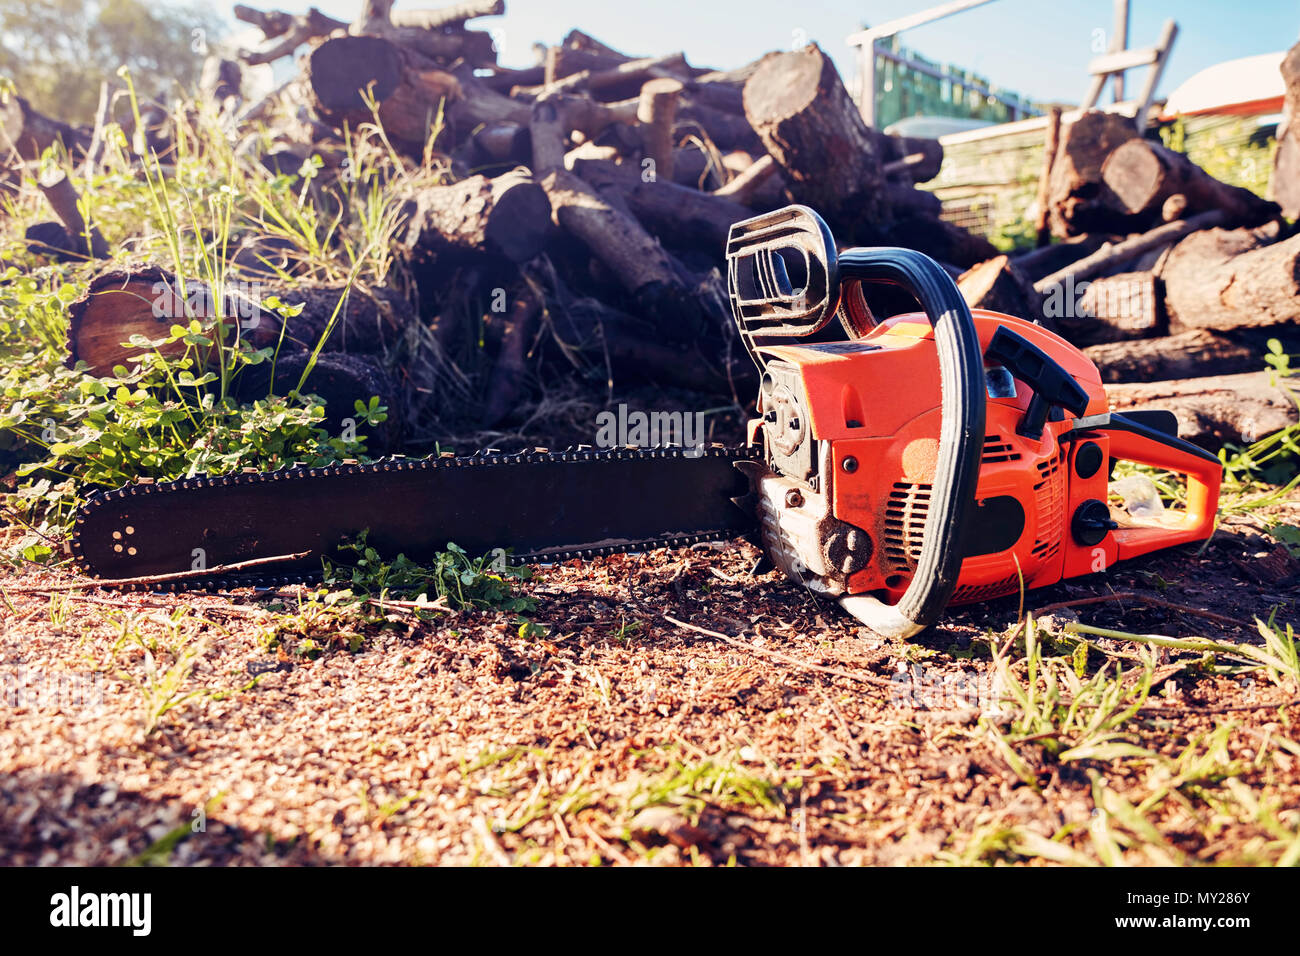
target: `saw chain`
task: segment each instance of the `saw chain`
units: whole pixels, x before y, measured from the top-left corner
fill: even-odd
[[[492,555],[513,564],[553,562],[732,538],[753,531],[754,519],[741,505],[750,485],[734,464],[757,457],[754,449],[713,446],[694,448],[579,449],[553,453],[543,449],[510,454],[488,452],[459,457],[450,454],[418,459],[395,457],[366,464],[350,461],[318,467],[291,465],[278,470],[189,477],[167,482],[141,481],[90,496],[77,512],[70,548],[78,564],[92,576],[127,587],[168,590],[268,587],[321,580],[324,558],[341,559],[340,544],[366,531],[368,544],[390,559],[400,553],[423,562],[454,543],[472,556]]]

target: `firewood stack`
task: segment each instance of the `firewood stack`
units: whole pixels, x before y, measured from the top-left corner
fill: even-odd
[[[1209,444],[1259,435],[1295,409],[1259,372],[1263,341],[1297,319],[1299,235],[1289,237],[1275,204],[1214,179],[1183,156],[1137,135],[1124,117],[1092,111],[1059,131],[1042,184],[1042,221],[1062,241],[1019,256],[1000,256],[989,242],[941,219],[938,197],[916,187],[938,175],[944,152],[937,141],[891,137],[865,125],[830,60],[816,45],[771,54],[733,71],[691,66],[682,54],[628,56],[575,29],[528,70],[499,67],[493,33],[468,23],[505,12],[503,0],[472,0],[436,10],[394,10],[392,0],[364,0],[356,21],[235,6],[235,16],[261,29],[265,44],[239,56],[244,65],[269,63],[298,52],[294,78],[257,104],[239,100],[241,62],[216,60],[204,72],[205,96],[218,106],[237,151],[290,176],[319,157],[311,195],[326,193],[349,175],[348,150],[359,138],[382,142],[395,182],[409,184],[394,243],[411,283],[402,297],[366,290],[342,312],[344,334],[329,344],[374,367],[381,353],[407,387],[446,402],[434,415],[491,426],[503,421],[558,368],[595,382],[646,382],[748,398],[755,370],[736,340],[727,307],[723,250],[731,223],[793,201],[818,209],[843,245],[895,244],[926,252],[951,270],[971,304],[1043,321],[1090,351],[1122,408],[1159,400],[1174,407],[1191,437]],[[75,156],[92,150],[85,130],[60,129],[16,102],[0,120],[29,150],[60,134]],[[103,345],[126,340],[96,322],[120,322],[121,297],[98,319],[94,296],[148,277],[116,275],[78,306],[73,358],[80,338]],[[232,260],[248,277],[293,271],[292,249],[257,235],[244,237]],[[369,328],[384,331],[385,341],[428,341],[395,369],[389,345],[363,341]],[[1300,54],[1293,50],[1285,65],[1291,114],[1300,100]],[[429,348],[457,383],[452,395],[430,385]],[[1277,169],[1296,170],[1296,121],[1289,120]],[[333,310],[329,297],[316,296],[296,324]],[[94,242],[65,219],[65,230],[84,251]],[[1294,208],[1296,185],[1283,182],[1276,195]],[[911,304],[885,302],[877,313],[890,314]],[[105,353],[93,365],[111,368],[119,356]],[[311,328],[290,328],[289,340],[306,339]]]
[[[527,394],[541,361],[576,363],[598,380],[641,381],[746,396],[755,371],[733,334],[726,304],[724,246],[731,223],[793,201],[807,202],[826,215],[841,242],[886,243],[919,248],[950,266],[954,274],[994,254],[988,242],[940,220],[938,199],[915,185],[937,175],[943,154],[937,142],[889,137],[864,125],[830,59],[816,46],[770,56],[727,73],[690,65],[682,54],[628,56],[575,29],[531,70],[498,67],[492,33],[468,22],[504,12],[503,0],[473,0],[438,10],[394,10],[391,0],[367,0],[355,22],[236,7],[236,16],[263,29],[266,47],[243,54],[244,63],[264,63],[307,45],[295,79],[277,93],[279,113],[293,112],[298,122],[272,132],[285,169],[320,154],[325,177],[338,168],[344,140],[379,119],[386,140],[412,169],[434,155],[449,164],[450,176],[410,193],[397,240],[415,278],[421,315],[432,324],[440,349],[463,366],[466,348],[479,349],[476,399],[482,423],[504,419]],[[481,335],[457,313],[473,301],[486,322]]]
[[[1059,242],[1017,256],[992,258],[963,273],[958,284],[971,305],[1037,318],[1080,347],[1100,368],[1115,410],[1165,406],[1177,414],[1182,435],[1208,447],[1255,440],[1297,420],[1296,403],[1265,365],[1266,343],[1276,337],[1291,353],[1300,349],[1300,236],[1282,217],[1294,218],[1300,179],[1293,118],[1300,103],[1300,43],[1283,62],[1289,112],[1282,129],[1272,191],[1289,209],[1220,181],[1157,140],[1139,137],[1127,117],[1090,110],[1061,132],[1047,175],[1045,218]]]

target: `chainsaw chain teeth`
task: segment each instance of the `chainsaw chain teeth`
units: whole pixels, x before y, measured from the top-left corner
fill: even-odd
[[[81,526],[92,511],[130,497],[268,482],[299,482],[344,475],[373,474],[453,468],[473,468],[553,462],[584,462],[642,460],[689,457],[729,458],[736,461],[758,459],[759,449],[711,444],[700,449],[677,446],[599,450],[579,446],[559,453],[541,449],[505,454],[490,449],[462,457],[447,453],[420,458],[395,456],[368,463],[346,462],[314,467],[293,464],[273,471],[238,472],[219,476],[197,475],[166,482],[137,481],[119,488],[91,493],[78,509],[69,545],[74,561],[94,579],[101,579],[89,567],[79,538]],[[323,572],[277,572],[270,567],[265,573],[252,570],[153,583],[108,585],[124,591],[175,592],[245,588],[272,588],[323,581]],[[592,558],[622,553],[683,546],[735,536],[734,528],[648,539],[621,545],[509,554],[506,560],[511,566]]]

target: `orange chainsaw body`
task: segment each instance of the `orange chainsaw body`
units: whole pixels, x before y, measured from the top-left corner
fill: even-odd
[[[903,595],[915,571],[930,503],[939,444],[941,384],[933,327],[924,314],[904,314],[884,320],[859,339],[851,342],[763,345],[765,372],[757,406],[760,417],[750,423],[750,443],[765,442],[778,488],[768,490],[768,540],[784,540],[792,552],[781,565],[796,579],[839,577],[831,594],[875,594],[893,604]],[[972,310],[981,348],[986,351],[999,328],[1009,328],[1052,358],[1088,395],[1084,416],[1052,415],[1038,437],[1019,433],[1033,394],[1026,385],[986,358],[989,392],[974,509],[967,513],[961,569],[950,603],[979,601],[1107,569],[1117,561],[1208,537],[1213,529],[1221,469],[1214,457],[1183,443],[1157,440],[1139,430],[1079,428],[1081,421],[1108,413],[1106,394],[1098,370],[1082,352],[1046,329],[1018,318],[984,310]],[[1186,476],[1186,505],[1145,524],[1108,505],[1108,479],[1114,460],[1132,461]],[[820,507],[801,537],[796,512]],[[818,550],[829,566],[809,570],[809,551]],[[844,528],[861,530],[850,547],[844,545]],[[1075,522],[1087,502],[1091,521]]]

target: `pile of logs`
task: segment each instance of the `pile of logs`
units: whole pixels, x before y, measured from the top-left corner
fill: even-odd
[[[1283,219],[1296,217],[1300,193],[1300,151],[1295,140],[1300,93],[1300,43],[1284,61],[1288,106],[1273,181],[1279,204],[1215,179],[1182,154],[1137,134],[1129,118],[1092,110],[1047,137],[1057,145],[1047,158],[1040,195],[1040,220],[1059,241],[1020,255],[993,257],[962,274],[958,284],[971,305],[1034,317],[1079,346],[1098,365],[1116,410],[1164,406],[1177,414],[1183,436],[1210,447],[1260,438],[1296,421],[1296,402],[1264,365],[1268,340],[1276,338],[1292,353],[1300,349],[1300,236]]]
[[[755,370],[732,332],[725,291],[724,243],[731,223],[796,200],[818,208],[845,244],[893,244],[920,249],[946,264],[954,275],[995,254],[990,243],[940,219],[940,201],[916,185],[937,175],[943,157],[938,141],[890,137],[864,124],[831,60],[816,45],[769,55],[743,68],[724,72],[690,65],[681,53],[649,57],[627,55],[575,30],[530,69],[499,68],[492,34],[468,21],[503,13],[503,0],[472,0],[439,10],[393,10],[391,0],[365,0],[355,22],[236,6],[234,16],[261,29],[266,43],[231,60],[212,59],[203,70],[202,98],[218,107],[237,151],[291,177],[315,156],[322,161],[310,191],[327,192],[348,173],[346,144],[381,127],[384,145],[399,163],[397,180],[435,164],[446,172],[441,181],[413,176],[395,242],[419,292],[407,319],[432,330],[439,351],[474,379],[467,394],[480,423],[501,421],[528,395],[544,362],[574,367],[603,384],[611,377],[748,397]],[[125,342],[127,298],[106,295],[158,277],[113,274],[99,279],[77,311],[71,354],[104,371],[123,358],[124,350],[99,353],[85,343]],[[259,102],[241,100],[242,71],[295,54],[293,79]],[[253,235],[236,251],[235,264],[253,276],[269,260],[292,273],[291,253]],[[81,222],[48,223],[46,235],[28,237],[53,253],[85,254],[90,247]],[[366,354],[382,350],[352,331],[328,346]],[[67,129],[64,140],[75,156],[89,147],[88,131]],[[166,131],[152,129],[154,153],[167,157]],[[51,133],[38,125],[27,137],[36,149]],[[285,301],[301,301],[302,294],[286,289]]]
[[[393,10],[393,0],[365,0],[355,21],[235,6],[235,17],[262,30],[262,46],[205,64],[200,92],[218,110],[237,152],[289,177],[320,161],[303,195],[335,197],[334,210],[345,217],[350,143],[381,140],[405,199],[393,241],[413,294],[353,290],[326,352],[343,409],[349,408],[348,375],[359,393],[385,384],[399,427],[401,394],[434,393],[420,369],[430,356],[456,370],[458,408],[436,408],[437,415],[490,426],[505,421],[556,367],[600,383],[640,381],[748,398],[755,371],[733,333],[725,289],[724,241],[731,223],[790,202],[806,203],[824,215],[842,245],[894,244],[924,251],[950,270],[971,304],[1040,320],[1083,347],[1098,364],[1120,408],[1159,402],[1174,408],[1189,436],[1208,444],[1257,436],[1294,417],[1294,405],[1260,373],[1263,342],[1297,320],[1299,236],[1289,235],[1277,204],[1218,181],[1117,114],[1089,111],[1067,126],[1052,125],[1040,194],[1041,248],[1012,257],[941,218],[938,197],[916,186],[937,176],[944,154],[938,142],[889,136],[864,124],[832,62],[817,45],[770,54],[740,69],[720,71],[690,65],[682,53],[647,57],[624,54],[575,29],[530,69],[501,68],[492,33],[468,23],[504,12],[503,0],[471,0],[438,10]],[[70,355],[106,372],[130,353],[119,344],[163,319],[137,290],[180,285],[180,278],[143,271],[100,275],[74,310]],[[286,328],[285,347],[302,357],[339,302],[339,290],[275,286],[295,270],[292,247],[252,234],[231,251],[235,273],[306,307]],[[12,98],[0,108],[4,134],[26,161],[60,138],[74,159],[93,164],[110,103],[90,129],[57,124]],[[104,256],[104,244],[81,220],[70,183],[41,183],[60,221],[39,225],[28,241],[52,255]],[[1287,57],[1288,115],[1278,155],[1277,197],[1292,218],[1300,197],[1300,52]],[[293,55],[297,69],[283,86],[254,103],[241,100],[244,70]],[[147,103],[137,146],[166,159],[170,146],[166,126]],[[393,362],[395,344],[422,337],[427,349]],[[279,318],[266,316],[259,335],[279,333]]]

